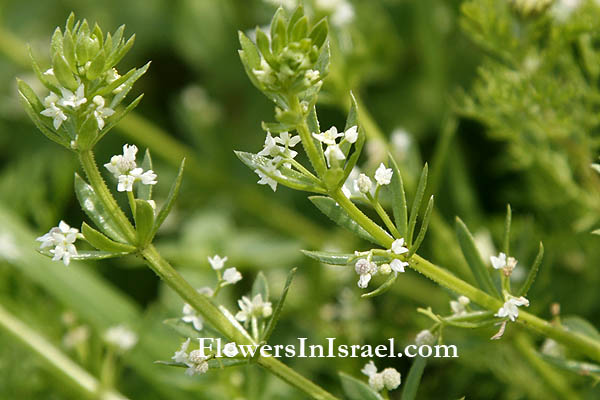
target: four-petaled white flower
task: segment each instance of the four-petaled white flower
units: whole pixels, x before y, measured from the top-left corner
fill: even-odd
[[[187,340],[182,343],[180,349],[176,351],[172,357],[171,358],[174,362],[179,363],[187,363],[189,358],[189,356],[187,352],[191,339],[187,337]]]
[[[234,284],[241,280],[242,279],[242,275],[241,274],[235,267],[231,267],[231,268],[226,269],[223,274],[223,277],[224,285],[230,284]]]
[[[138,340],[138,336],[132,331],[123,325],[118,325],[109,328],[105,333],[103,337],[106,343],[113,346],[117,348],[121,351],[126,351],[134,347]]]
[[[111,157],[110,163],[103,164],[106,169],[107,169],[117,178],[121,175],[126,175],[132,170],[136,168],[136,156],[138,149],[135,145],[131,145],[125,144],[123,147],[123,155],[115,155]]]
[[[212,269],[217,270],[219,270],[223,268],[228,258],[227,256],[223,257],[221,257],[217,254],[212,257],[208,257],[209,264],[211,265]]]
[[[117,191],[121,192],[125,192],[125,191],[129,192],[133,191],[133,184],[135,183],[135,179],[133,176],[129,175],[120,175],[118,178],[118,182]]]
[[[316,133],[312,133],[312,136],[321,142],[326,144],[329,145],[335,145],[336,143],[336,139],[344,136],[344,132],[338,132],[336,127],[332,126],[331,128],[324,132],[318,134]]]
[[[357,260],[355,264],[355,272],[359,275],[359,279],[357,283],[358,287],[362,289],[366,288],[371,279],[372,275],[374,275],[377,271],[377,265],[369,259],[363,258]]]
[[[50,247],[55,247],[49,251],[53,256],[52,260],[57,261],[62,259],[63,263],[68,266],[72,257],[78,255],[77,250],[74,244],[77,239],[77,236],[79,232],[76,228],[71,228],[68,224],[61,220],[58,226],[51,228],[49,232],[42,236],[37,238],[36,240],[41,242],[40,249],[44,249]]]
[[[358,137],[358,127],[355,125],[345,131],[344,135],[344,139],[348,141],[350,143],[354,143],[357,141]]]
[[[310,69],[305,72],[305,78],[311,83],[318,81],[320,78],[320,73],[318,70],[314,70]]]
[[[114,110],[108,107],[104,107],[105,101],[102,96],[96,95],[93,100],[97,107],[94,111],[94,117],[96,118],[99,130],[102,130],[105,124],[104,119],[112,116],[115,112]]]
[[[453,313],[453,315],[463,315],[467,313],[466,307],[470,302],[469,298],[465,296],[459,296],[458,301],[454,300],[450,301],[450,307]]]
[[[272,307],[271,302],[263,301],[261,294],[257,294],[251,301],[247,296],[243,296],[238,302],[240,310],[235,316],[238,321],[243,322],[249,321],[253,317],[260,317],[268,318],[272,313]]]
[[[507,257],[505,253],[500,252],[498,256],[491,256],[490,258],[492,265],[494,269],[503,269],[506,275],[509,276],[512,272],[516,266],[517,260],[513,257]]]
[[[134,181],[141,181],[145,185],[155,185],[157,182],[157,175],[151,170],[143,171],[143,168],[135,168],[128,174],[134,178]]]
[[[256,155],[263,156],[269,156],[274,157],[280,154],[284,150],[278,144],[277,138],[272,137],[270,132],[268,132],[265,140],[263,149]]]
[[[409,264],[408,262],[402,261],[398,259],[393,259],[395,260],[392,260],[390,264],[389,264],[392,270],[398,273],[404,273],[405,271],[405,266],[406,268]]]
[[[59,100],[58,96],[52,91],[44,100],[44,104],[47,108],[39,113],[47,117],[53,118],[53,125],[56,130],[59,129],[63,122],[67,120],[67,117],[63,111],[63,110],[56,106],[56,104]]]
[[[526,298],[522,296],[518,298],[507,294],[507,298],[504,304],[498,311],[495,315],[500,318],[508,317],[513,322],[518,318],[519,312],[518,307],[522,306],[529,307],[529,302]]]
[[[203,320],[193,307],[192,308],[188,303],[184,304],[182,311],[183,315],[184,316],[180,319],[184,322],[188,323],[192,323],[195,330],[200,331],[203,329]]]
[[[379,185],[386,185],[390,184],[393,173],[393,170],[390,168],[386,168],[384,164],[382,162],[375,173],[375,179]]]
[[[62,97],[58,102],[59,105],[65,107],[70,107],[75,109],[87,102],[87,98],[85,96],[85,89],[84,84],[80,84],[80,86],[76,89],[75,93],[63,87],[60,88]]]
[[[274,139],[276,142],[284,146],[289,148],[293,147],[298,144],[301,140],[300,136],[299,135],[293,136],[287,132],[281,132],[279,136]]]
[[[365,365],[361,371],[363,374],[369,377],[377,373],[377,368],[372,360],[365,364]]]
[[[409,250],[404,245],[404,238],[399,238],[401,239],[397,239],[392,243],[391,250],[392,252],[399,255],[399,254],[403,254],[408,252]]]
[[[258,175],[260,179],[257,183],[263,185],[269,185],[273,191],[276,191],[277,185],[277,181],[270,176],[273,175],[277,177],[282,177],[281,173],[277,168],[275,162],[269,162],[265,167],[258,168],[253,171]]]
[[[224,354],[228,357],[235,357],[239,352],[237,346],[235,342],[228,342],[223,348],[223,354]]]
[[[324,153],[325,156],[329,167],[331,167],[331,164],[332,160],[340,161],[345,159],[345,155],[337,144],[332,144],[334,145],[328,145]]]

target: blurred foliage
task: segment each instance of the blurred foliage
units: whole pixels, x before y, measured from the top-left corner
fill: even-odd
[[[451,297],[422,278],[405,274],[389,294],[369,301],[360,299],[353,272],[321,265],[301,255],[300,248],[353,251],[361,245],[320,216],[303,194],[282,188],[274,195],[268,188],[249,185],[257,178],[234,157],[233,148],[259,149],[265,139],[258,122],[271,117],[272,105],[250,85],[238,57],[237,29],[246,32],[269,23],[277,2],[253,0],[48,1],[0,0],[0,303],[94,374],[99,374],[102,350],[100,336],[111,324],[128,323],[142,340],[124,359],[116,387],[129,398],[160,399],[302,398],[299,393],[264,372],[244,368],[215,371],[194,380],[151,362],[169,358],[180,342],[161,322],[181,315],[182,302],[134,257],[92,264],[74,263],[68,270],[35,254],[33,238],[63,219],[78,227],[82,217],[71,187],[76,160],[37,132],[18,103],[15,76],[34,84],[23,43],[30,42],[42,66],[49,66],[47,50],[51,33],[72,11],[111,30],[124,23],[129,34],[136,33],[136,44],[124,61],[124,68],[153,63],[135,90],[146,94],[136,112],[186,147],[147,143],[155,155],[154,168],[165,183],[175,174],[171,152],[179,159],[186,150],[198,163],[186,175],[175,213],[160,230],[157,246],[197,287],[213,283],[206,256],[224,254],[245,275],[242,282],[223,296],[231,311],[237,298],[248,291],[256,271],[263,269],[277,297],[290,267],[300,267],[272,343],[286,343],[302,336],[317,341],[333,336],[346,343],[381,343],[393,336],[404,346],[429,322],[413,310],[422,305],[446,310]],[[600,50],[600,9],[595,1],[558,1],[544,12],[524,15],[506,1],[380,0],[354,3],[352,23],[332,26],[330,70],[319,105],[322,126],[342,125],[349,103],[349,91],[356,93],[369,139],[363,165],[371,169],[386,153],[387,142],[398,158],[409,189],[414,191],[422,159],[431,161],[437,208],[422,253],[460,275],[465,266],[449,227],[457,214],[472,228],[483,252],[493,253],[502,236],[505,203],[513,204],[513,254],[526,265],[534,258],[538,239],[545,243],[546,257],[530,297],[532,311],[548,318],[550,303],[559,302],[564,314],[577,314],[599,326],[600,239],[588,233],[600,226],[600,177],[589,165],[598,158]],[[529,339],[539,349],[541,338],[517,339],[517,329],[510,330],[501,342],[489,343],[493,328],[479,332],[446,329],[445,341],[459,345],[461,359],[428,361],[418,398],[548,399],[561,397],[558,380],[583,398],[597,399],[600,392],[589,379],[556,369],[559,379],[551,379],[539,370],[527,349]],[[0,333],[0,399],[74,399],[27,350]],[[287,359],[289,365],[339,395],[338,370],[358,377],[364,359]],[[91,331],[87,359],[61,343],[69,328],[60,320],[64,312],[73,312]],[[97,160],[106,160],[133,136],[122,128],[109,134],[97,148]],[[397,368],[406,377],[410,361],[390,358],[377,363]],[[316,17],[332,15],[316,1],[305,1]],[[155,197],[159,202],[167,196],[168,185],[157,185]],[[454,130],[445,128],[452,112],[459,116]],[[279,217],[282,206],[296,219]]]

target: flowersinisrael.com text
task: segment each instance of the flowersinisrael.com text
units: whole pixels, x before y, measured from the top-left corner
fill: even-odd
[[[421,357],[427,358],[431,357],[438,358],[458,358],[458,348],[454,345],[432,345],[424,344],[420,345],[412,344],[408,345],[403,348],[396,348],[395,338],[389,338],[385,344],[373,345],[367,344],[359,345],[337,344],[335,338],[327,338],[324,344],[310,344],[307,338],[297,338],[297,342],[284,345],[252,344],[241,345],[233,342],[225,343],[219,338],[199,338],[199,349],[204,357],[214,356],[218,358],[223,357],[254,357],[258,354],[263,357],[288,358],[374,358]]]

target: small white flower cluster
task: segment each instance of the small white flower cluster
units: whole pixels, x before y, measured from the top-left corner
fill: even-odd
[[[457,316],[464,315],[467,313],[467,307],[470,303],[470,299],[467,297],[462,295],[458,297],[458,300],[454,300],[450,301],[450,307],[453,313],[453,315]]]
[[[257,184],[265,185],[269,185],[273,191],[276,191],[277,185],[277,181],[271,177],[281,177],[282,175],[278,168],[281,163],[288,168],[292,165],[288,161],[293,159],[298,153],[291,149],[301,141],[299,135],[293,136],[287,132],[281,132],[278,137],[272,137],[270,132],[268,132],[265,141],[263,149],[257,155],[269,158],[265,167],[255,169],[254,171],[260,178]]]
[[[324,153],[328,166],[331,167],[331,163],[333,160],[340,161],[346,158],[340,146],[344,141],[351,143],[355,143],[358,138],[358,128],[355,124],[344,132],[338,132],[336,127],[334,126],[324,132],[318,133],[312,133],[312,136],[321,142],[327,145],[327,147]],[[342,138],[339,144],[335,141],[339,138]]]
[[[40,112],[40,114],[53,119],[53,126],[57,131],[68,118],[64,111],[75,110],[87,102],[85,95],[85,87],[83,83],[74,92],[63,87],[60,88],[62,98],[52,91],[44,100],[44,105],[46,108]],[[94,116],[96,119],[99,129],[102,130],[105,125],[105,119],[113,115],[115,111],[109,107],[105,107],[105,99],[101,96],[97,95],[92,98]],[[50,69],[46,74],[53,74]]]
[[[405,267],[409,265],[409,263],[396,258],[395,258],[388,264],[383,264],[378,267],[376,263],[372,261],[373,251],[361,252],[356,251],[355,256],[366,256],[366,258],[361,258],[356,261],[355,266],[355,271],[359,276],[358,287],[363,289],[367,287],[373,275],[377,274],[378,272],[387,275],[393,271],[395,274],[405,272]],[[388,252],[398,255],[404,254],[409,251],[404,245],[404,239],[400,238],[395,240]]]
[[[490,258],[493,268],[497,270],[503,270],[504,275],[508,277],[511,275],[517,264],[517,260],[513,257],[507,257],[505,253],[500,252],[498,256],[491,256]]]
[[[136,146],[125,144],[123,147],[123,155],[113,155],[109,163],[104,164],[104,167],[118,179],[118,183],[117,190],[120,192],[132,192],[134,183],[138,181],[145,185],[155,185],[157,182],[157,175],[151,170],[145,171],[141,168],[137,167],[136,160],[136,155],[138,150]]]
[[[60,221],[58,227],[51,228],[49,232],[35,240],[41,242],[40,249],[44,249],[52,247],[49,252],[54,255],[52,259],[54,261],[58,261],[62,259],[63,263],[68,266],[72,257],[78,255],[77,250],[74,244],[78,237],[79,231],[75,228],[71,228],[68,224],[63,221]]]
[[[261,294],[256,294],[251,301],[247,296],[243,296],[238,302],[240,310],[235,316],[236,319],[241,322],[245,322],[249,321],[254,317],[261,318],[265,318],[269,317],[272,313],[272,307],[271,302],[263,301]]]
[[[430,346],[434,345],[436,341],[436,338],[428,329],[420,331],[416,336],[415,339],[415,344],[418,346]]]
[[[331,21],[335,26],[340,27],[345,26],[349,24],[354,20],[355,14],[354,8],[350,2],[346,0],[316,0],[315,3],[316,8],[331,14]]]
[[[138,336],[132,331],[123,325],[118,325],[109,328],[104,334],[103,338],[106,343],[110,345],[123,352],[129,350],[135,346],[138,340]]]
[[[361,173],[357,170],[353,170],[353,174],[351,173],[353,177],[353,190],[349,189],[347,184],[341,188],[343,192],[349,199],[355,193],[365,195],[369,193],[372,193],[373,185],[371,178],[365,174]],[[377,169],[374,176],[378,186],[383,186],[391,184],[391,179],[393,175],[393,170],[390,168],[386,168],[382,162]]]
[[[361,371],[361,372],[369,378],[369,386],[373,389],[378,392],[384,389],[389,390],[397,389],[401,383],[401,375],[395,368],[387,368],[380,372],[377,372],[377,368],[372,360],[366,364]]]
[[[171,359],[175,362],[178,363],[184,364],[188,367],[185,372],[186,375],[191,376],[207,373],[209,367],[206,356],[205,358],[200,350],[194,350],[188,353],[187,351],[191,340],[189,337],[185,342],[183,342],[179,350],[175,352]]]
[[[222,280],[220,284],[221,286],[225,286],[230,284],[234,284],[242,279],[242,274],[234,267],[225,269],[223,273]],[[224,267],[226,260],[227,262],[228,257],[221,258],[218,254],[212,257],[208,257],[209,264],[211,265],[212,269],[216,271],[220,271]]]
[[[505,302],[495,315],[500,318],[508,317],[513,322],[518,318],[519,312],[518,307],[523,306],[528,307],[530,303],[526,298],[522,296],[517,298],[511,295],[505,295]]]

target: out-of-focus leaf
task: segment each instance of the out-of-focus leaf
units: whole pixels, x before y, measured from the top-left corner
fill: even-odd
[[[434,204],[434,197],[433,194],[430,198],[422,220],[421,226],[417,237],[414,243],[410,248],[407,258],[409,258],[417,252],[423,240],[428,229],[430,219]]]
[[[406,198],[403,182],[399,169],[391,153],[389,156],[389,163],[393,171],[391,183],[392,199],[392,208],[396,227],[401,236],[402,237],[406,237],[408,226],[408,214]]]
[[[269,321],[262,337],[262,341],[267,342],[276,326],[283,308],[287,294],[292,282],[294,276],[298,268],[293,268],[288,274],[281,296],[274,309],[273,314]]]
[[[588,337],[592,339],[600,342],[600,334],[594,325],[593,325],[588,321],[578,316],[568,316],[561,318],[561,324],[569,330],[575,332],[579,333]]]
[[[169,214],[178,196],[182,181],[183,177],[183,173],[185,165],[185,159],[183,159],[180,165],[177,177],[172,185],[165,204],[161,209],[158,214],[155,220],[154,225],[152,229],[151,237],[154,237],[156,233],[162,224]]]
[[[522,286],[517,293],[518,296],[525,296],[528,292],[536,278],[539,268],[543,259],[544,251],[544,245],[540,241],[539,249],[533,264],[529,272],[525,281]]]
[[[313,251],[301,250],[303,254],[307,256],[317,260],[325,264],[334,265],[339,265],[344,266],[349,264],[353,260],[359,258],[354,254],[343,254],[330,252],[320,251]],[[372,261],[377,264],[381,264],[384,263],[389,262],[393,259],[391,257],[373,256]]]
[[[427,361],[427,359],[422,357],[418,357],[413,360],[413,363],[409,371],[408,376],[403,386],[402,395],[401,400],[415,400],[420,383]]]
[[[378,296],[386,292],[392,287],[396,280],[398,276],[398,274],[394,272],[393,272],[384,283],[374,290],[370,292],[361,295],[362,298],[369,298]]]
[[[574,360],[566,359],[545,354],[541,353],[537,353],[541,358],[554,365],[564,370],[570,371],[575,373],[578,375],[589,376],[593,377],[597,380],[600,379],[600,365],[595,364],[591,363]]]
[[[254,297],[260,294],[263,300],[263,301],[267,301],[269,297],[269,291],[268,282],[263,272],[259,271],[253,283],[251,296]]]
[[[200,332],[194,329],[192,325],[189,324],[182,321],[181,318],[171,318],[163,321],[163,323],[171,328],[178,334],[184,338],[190,338],[195,339],[201,337],[206,337],[206,332]]]
[[[406,237],[406,241],[409,246],[412,246],[412,241],[417,220],[419,212],[421,208],[421,204],[425,191],[427,185],[428,169],[428,164],[426,163],[423,168],[422,172],[420,176],[417,188],[413,202],[411,208],[408,224],[408,228]]]
[[[153,185],[145,185],[138,181],[137,186],[137,198],[145,200],[152,200],[152,191]],[[153,170],[152,160],[149,149],[146,149],[142,163],[141,167],[144,171]]]
[[[383,398],[376,392],[372,389],[365,383],[353,377],[342,372],[339,373],[339,374],[344,392],[348,400],[383,400]]]

